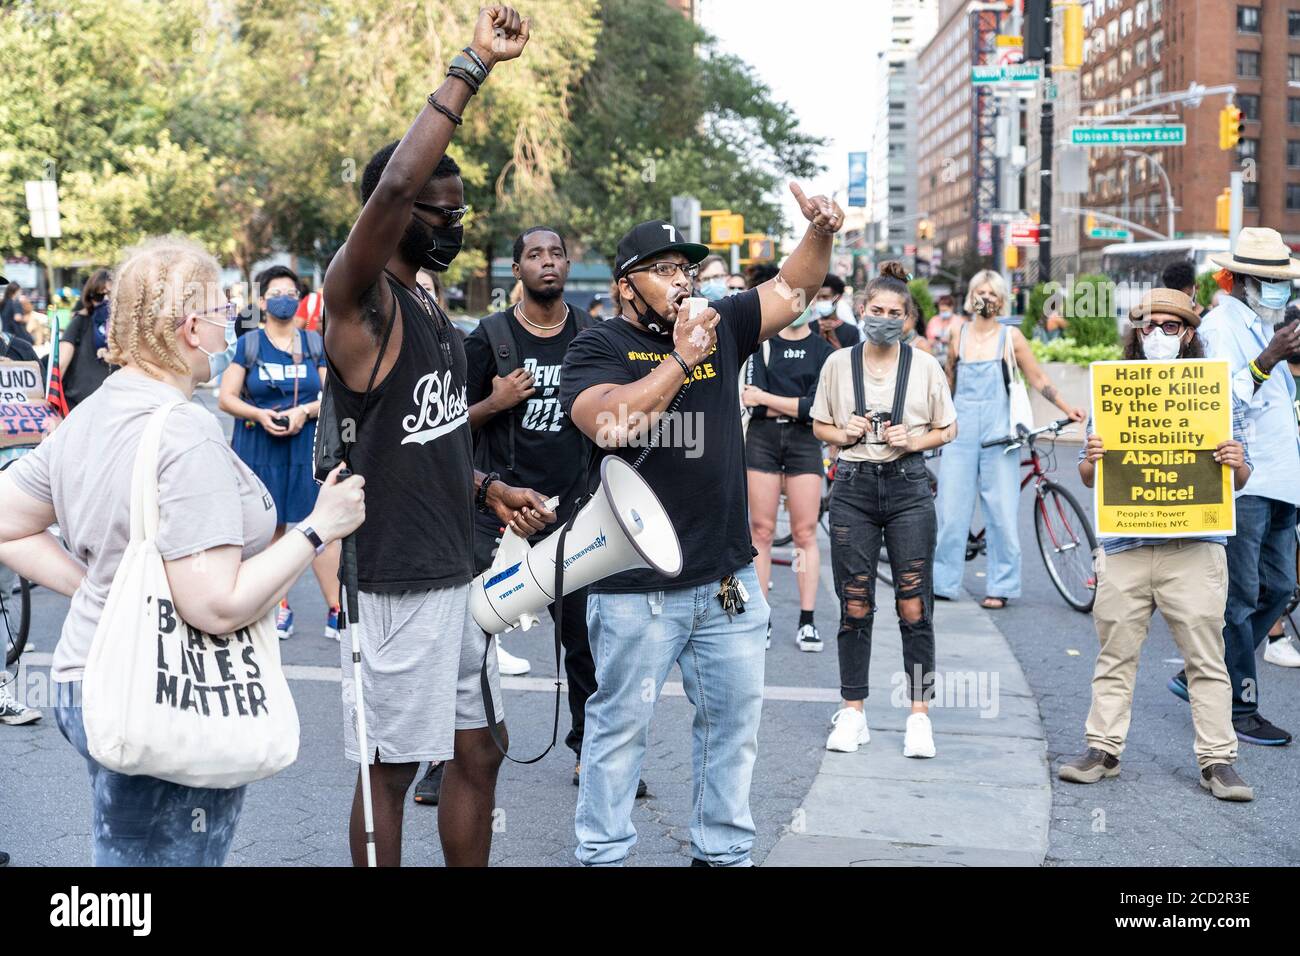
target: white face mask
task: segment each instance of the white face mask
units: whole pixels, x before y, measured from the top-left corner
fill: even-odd
[[[1157,328],[1144,336],[1142,342],[1144,355],[1150,360],[1170,360],[1178,357],[1182,348],[1181,335],[1167,335],[1162,330]]]

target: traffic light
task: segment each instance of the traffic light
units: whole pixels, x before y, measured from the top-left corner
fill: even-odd
[[[1019,247],[1012,245],[1008,245],[1005,249],[1005,266],[1009,269],[1016,269],[1019,265]]]
[[[1097,229],[1097,221],[1095,215],[1090,213],[1086,215],[1085,224],[1085,231],[1090,234]]]
[[[1231,215],[1231,188],[1225,188],[1215,199],[1215,230],[1226,232],[1230,231]]]
[[[1226,106],[1219,113],[1219,149],[1224,150],[1230,150],[1237,146],[1243,130],[1243,115],[1241,110],[1234,106]]]
[[[1044,60],[1051,14],[1051,6],[1049,0],[1025,0],[1023,13],[1024,55],[1025,61]]]
[[[918,240],[932,240],[935,235],[935,225],[931,220],[923,219],[918,222],[917,231]]]
[[[1068,69],[1078,69],[1083,62],[1084,25],[1083,6],[1077,2],[1063,7],[1063,49],[1062,65]]]

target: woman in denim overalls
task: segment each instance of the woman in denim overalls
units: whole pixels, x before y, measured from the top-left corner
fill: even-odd
[[[1084,421],[1086,413],[1064,401],[1038,363],[1018,328],[1002,325],[997,317],[1005,312],[1007,297],[1001,274],[986,269],[972,277],[965,309],[974,318],[956,330],[956,341],[951,343],[948,370],[958,416],[958,437],[943,452],[937,501],[938,533],[934,567],[934,595],[940,599],[955,600],[962,585],[967,538],[978,493],[988,541],[987,595],[981,606],[998,611],[1021,592],[1017,505],[1019,492],[1020,458],[1004,446],[981,448],[982,442],[1008,436],[1010,399],[1002,365],[1009,346],[1026,382],[1073,420]]]

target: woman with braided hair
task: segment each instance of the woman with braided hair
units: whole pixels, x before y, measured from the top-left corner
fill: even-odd
[[[63,734],[86,760],[91,780],[93,863],[106,866],[221,865],[230,847],[245,790],[191,788],[143,775],[124,775],[101,766],[89,755],[80,699],[81,680],[98,622],[129,540],[133,464],[144,428],[162,405],[179,402],[166,418],[158,458],[159,525],[155,537],[178,615],[189,625],[211,634],[227,634],[261,619],[327,543],[351,533],[365,517],[360,477],[329,477],[307,521],[268,548],[276,522],[274,504],[264,485],[227,445],[216,417],[191,400],[195,387],[211,378],[210,359],[224,351],[227,326],[231,320],[215,259],[191,240],[171,236],[148,241],[127,253],[113,281],[107,361],[121,368],[74,410],[52,436],[0,475],[0,560],[24,576],[72,598],[52,662],[57,722]],[[47,529],[57,522],[70,550],[65,551]],[[205,826],[195,827],[199,809]]]

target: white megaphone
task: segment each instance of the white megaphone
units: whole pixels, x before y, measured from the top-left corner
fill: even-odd
[[[563,586],[566,594],[622,571],[634,568],[648,568],[668,577],[676,577],[682,569],[682,555],[678,539],[668,515],[649,485],[626,461],[610,455],[602,461],[600,489],[582,509],[565,537]],[[532,547],[507,526],[492,566],[471,582],[470,609],[477,624],[488,634],[498,634],[518,626],[525,630],[538,621],[537,613],[555,601],[555,575],[559,528]]]

